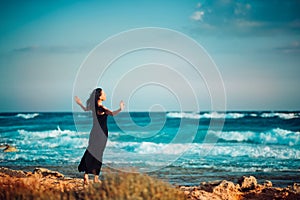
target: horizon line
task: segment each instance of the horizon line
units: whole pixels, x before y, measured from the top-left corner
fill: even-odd
[[[155,113],[161,113],[174,112],[193,113],[212,112],[223,112],[221,113],[228,112],[300,112],[300,109],[296,110],[287,109],[287,110],[280,109],[276,110],[272,109],[266,110],[268,109],[261,110],[263,109],[249,110],[248,109],[242,110],[233,109],[231,110],[203,110],[199,111],[183,110],[184,111],[177,110],[159,111],[149,111],[151,112],[144,110],[145,111],[141,110],[127,111],[121,111],[124,113],[140,113],[144,112]],[[0,113],[89,113],[92,111],[0,111]]]

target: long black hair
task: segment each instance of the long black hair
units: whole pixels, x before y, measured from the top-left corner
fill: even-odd
[[[95,110],[95,109],[97,106],[97,102],[102,93],[102,89],[101,88],[98,88],[94,89],[92,93],[91,93],[89,98],[86,103],[86,106],[88,110],[96,111]]]

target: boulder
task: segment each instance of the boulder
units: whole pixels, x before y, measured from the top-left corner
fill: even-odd
[[[26,177],[26,173],[24,171],[18,170],[13,170],[8,168],[2,167],[0,168],[0,172],[8,175],[12,177],[16,177],[21,178]]]
[[[239,186],[240,184],[240,189],[243,191],[247,191],[255,189],[257,186],[257,181],[255,177],[253,176],[245,177],[247,176],[242,176],[238,181]]]
[[[33,170],[33,174],[42,176],[43,177],[51,177],[60,178],[64,178],[64,175],[56,171],[52,171],[48,169],[44,168],[36,168]]]
[[[268,180],[266,180],[263,185],[263,187],[268,188],[273,187],[272,182]]]
[[[215,180],[217,181],[205,182],[200,183],[200,189],[208,192],[213,192],[214,187],[218,186],[223,181],[221,180]]]
[[[191,192],[189,196],[188,195],[188,199],[197,200],[222,200],[220,196],[209,192],[207,192],[203,190],[197,190],[192,192]]]
[[[300,183],[294,183],[293,186],[293,190],[295,193],[300,194]]]
[[[229,181],[223,180],[220,184],[213,189],[213,193],[219,195],[222,199],[226,200],[224,199],[230,200],[239,199],[239,195],[235,185],[234,183]]]

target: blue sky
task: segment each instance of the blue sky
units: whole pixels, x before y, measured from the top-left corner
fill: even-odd
[[[235,1],[231,0],[199,1],[188,0],[160,1],[156,0],[148,1],[142,0],[123,1],[119,0],[101,1],[11,1],[1,1],[0,12],[0,76],[1,112],[54,111],[72,111],[72,94],[75,78],[81,64],[90,51],[98,44],[114,34],[134,28],[149,27],[159,27],[171,29],[184,33],[202,45],[210,55],[218,67],[225,84],[228,110],[300,110],[299,76],[300,68],[300,13],[300,1],[292,0],[271,0],[267,1],[257,0],[245,0]],[[131,110],[149,109],[140,101],[132,103]],[[153,104],[161,102],[156,102],[153,93],[142,96],[146,99],[153,99]],[[79,94],[84,101],[90,92],[86,90],[86,94]],[[210,110],[209,106],[203,106],[201,110]],[[177,109],[171,107],[167,109]]]

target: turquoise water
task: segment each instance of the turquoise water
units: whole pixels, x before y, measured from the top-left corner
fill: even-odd
[[[155,176],[175,184],[193,185],[205,181],[220,179],[225,179],[234,181],[242,175],[253,175],[263,180],[268,179],[278,186],[285,186],[299,181],[300,173],[300,112],[254,112],[204,112],[198,113],[182,112],[152,113],[142,112],[122,113],[116,117],[109,117],[108,121],[109,133],[109,138],[104,155],[104,166],[124,171],[130,168]],[[0,113],[0,144],[9,144],[17,147],[19,151],[7,153],[0,152],[0,165],[18,169],[26,169],[30,170],[37,166],[41,166],[60,171],[65,174],[74,177],[82,176],[77,170],[77,166],[84,152],[88,142],[89,134],[92,124],[91,113]]]

